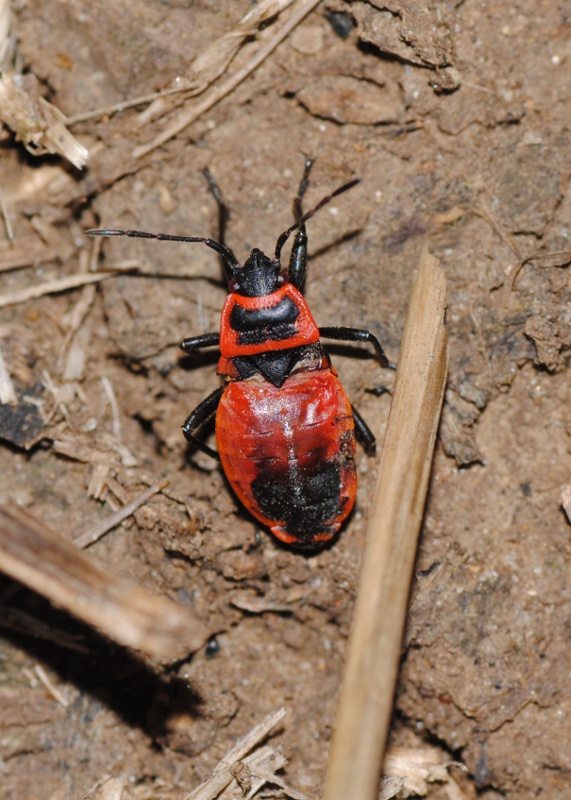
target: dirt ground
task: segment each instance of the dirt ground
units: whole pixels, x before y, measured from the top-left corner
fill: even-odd
[[[561,506],[561,492],[571,477],[570,291],[571,9],[565,0],[450,0],[431,3],[336,1],[319,4],[250,77],[171,141],[138,159],[132,150],[157,136],[182,110],[169,103],[162,118],[143,117],[145,103],[68,126],[91,153],[82,172],[55,155],[34,157],[7,130],[0,152],[3,196],[18,245],[37,253],[0,274],[0,298],[17,298],[0,310],[0,348],[19,403],[0,407],[0,501],[14,500],[67,536],[78,536],[152,484],[168,479],[168,487],[88,550],[111,569],[193,608],[212,634],[207,647],[173,664],[152,667],[6,578],[0,578],[0,797],[16,800],[80,800],[108,777],[127,778],[123,798],[183,798],[202,781],[236,740],[268,714],[284,706],[288,713],[271,742],[288,760],[283,780],[312,799],[321,795],[378,457],[358,453],[359,487],[356,510],[332,546],[310,557],[280,545],[239,506],[214,460],[187,447],[179,429],[188,412],[218,385],[215,352],[184,358],[177,345],[185,337],[215,330],[226,293],[215,254],[201,245],[85,237],[84,229],[101,226],[203,236],[216,235],[216,207],[201,170],[210,167],[232,212],[226,238],[240,259],[255,245],[270,253],[278,236],[292,221],[291,206],[306,155],[316,157],[306,206],[357,175],[364,181],[308,222],[311,257],[305,296],[319,324],[369,327],[396,361],[412,280],[423,245],[439,258],[447,273],[450,374],[414,582],[391,745],[439,748],[451,778],[428,783],[427,798],[562,799],[571,796],[571,737],[569,524]],[[20,0],[13,5],[24,78],[69,117],[167,88],[209,44],[237,25],[251,3],[204,0]],[[366,347],[330,347],[347,392],[382,442],[394,375],[377,364]],[[15,293],[62,277],[123,264],[125,273],[97,283],[20,302]],[[218,82],[248,62],[260,44],[251,39]],[[282,23],[280,18],[261,33],[264,40]]]

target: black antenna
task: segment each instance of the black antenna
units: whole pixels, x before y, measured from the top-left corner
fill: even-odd
[[[280,235],[277,241],[275,251],[275,259],[279,260],[283,246],[293,231],[299,228],[318,211],[333,199],[357,185],[362,179],[356,178],[341,186],[331,194],[325,197],[313,208],[307,212],[290,227]]]
[[[222,255],[231,270],[240,267],[240,263],[229,248],[213,239],[201,237],[189,237],[173,235],[162,233],[155,233],[133,230],[103,229],[93,229],[85,231],[86,235],[94,236],[125,236],[135,238],[157,239],[163,241],[185,242],[190,243],[199,242],[216,251]]]

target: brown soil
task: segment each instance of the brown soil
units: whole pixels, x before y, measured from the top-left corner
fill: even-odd
[[[2,143],[2,187],[16,237],[35,236],[42,222],[54,238],[57,257],[1,274],[1,295],[83,270],[94,245],[81,232],[99,226],[215,236],[217,211],[201,171],[210,167],[232,211],[227,240],[241,259],[255,245],[270,253],[279,233],[291,223],[291,206],[306,155],[316,156],[306,206],[356,175],[365,180],[308,223],[311,254],[306,296],[319,325],[356,325],[373,330],[396,361],[418,253],[426,243],[446,268],[449,296],[450,375],[411,601],[392,739],[393,745],[439,745],[445,761],[463,761],[468,771],[451,770],[463,797],[564,799],[571,793],[571,747],[569,526],[559,496],[570,475],[570,175],[571,13],[566,0],[411,3],[334,1],[318,7],[251,77],[174,140],[137,161],[131,151],[166,127],[165,119],[139,125],[140,108],[74,125],[70,130],[92,151],[87,170],[79,173],[56,157],[33,158],[8,135]],[[320,797],[377,463],[360,451],[358,507],[333,546],[309,558],[280,545],[239,506],[213,459],[188,451],[179,429],[188,412],[217,385],[215,354],[183,359],[176,345],[185,337],[215,330],[225,293],[215,253],[201,246],[117,239],[102,241],[101,263],[136,262],[140,272],[1,309],[0,345],[26,418],[3,406],[0,499],[12,498],[57,529],[77,536],[152,483],[168,478],[167,489],[90,549],[109,568],[194,608],[214,637],[206,650],[157,669],[104,640],[7,577],[0,580],[0,600],[7,627],[0,645],[0,798],[78,800],[107,777],[128,776],[124,798],[181,798],[204,779],[239,736],[283,704],[289,712],[273,741],[288,759],[286,782],[312,797]],[[15,4],[20,56],[43,94],[69,116],[164,88],[211,42],[236,25],[251,4],[202,0],[122,0],[115,2],[29,0]],[[382,442],[394,374],[379,367],[365,347],[330,348],[347,391]],[[37,676],[40,664],[67,704],[58,701]],[[431,783],[428,798],[452,797],[446,783]],[[119,410],[115,419],[102,378],[111,385]],[[230,67],[230,73],[252,55],[252,42]],[[105,455],[103,469],[79,451]]]

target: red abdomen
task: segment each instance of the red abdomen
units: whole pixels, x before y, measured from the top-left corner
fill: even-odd
[[[293,373],[279,389],[264,380],[231,381],[225,389],[216,415],[216,434],[219,453],[225,473],[241,502],[282,541],[307,546],[332,538],[354,505],[356,488],[354,420],[350,403],[337,377],[328,369]]]

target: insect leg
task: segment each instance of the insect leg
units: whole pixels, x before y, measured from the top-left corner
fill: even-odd
[[[185,339],[179,346],[186,352],[190,352],[196,349],[213,346],[219,346],[220,338],[219,332],[213,332]]]
[[[363,329],[344,327],[323,327],[319,329],[321,337],[342,341],[346,341],[365,342],[373,345],[377,358],[383,367],[392,369],[396,369],[396,364],[389,361],[378,339],[370,331]]]
[[[355,434],[357,439],[365,450],[367,454],[372,455],[376,452],[376,440],[374,435],[356,408],[352,405],[352,409],[355,425]]]
[[[217,452],[202,442],[194,436],[194,432],[205,422],[213,416],[217,409],[225,387],[221,387],[215,390],[198,405],[187,417],[182,427],[183,433],[187,441],[215,459],[220,460]]]

